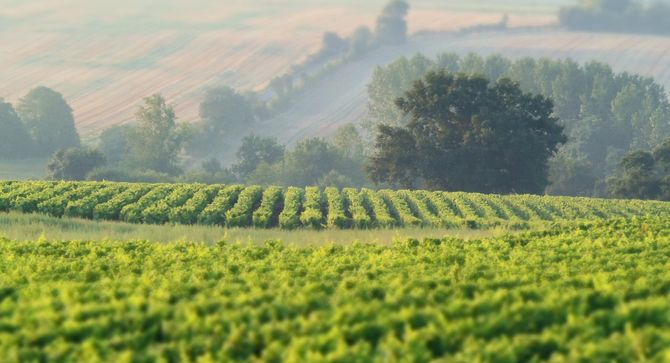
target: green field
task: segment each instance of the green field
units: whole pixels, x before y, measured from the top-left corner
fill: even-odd
[[[360,244],[298,248],[275,243],[258,246],[220,244],[128,242],[26,242],[0,241],[0,357],[9,362],[431,362],[666,362],[670,355],[669,292],[670,220],[664,217],[584,223],[515,235],[464,241],[456,238],[400,241],[391,246]]]
[[[126,242],[140,240],[165,243],[180,242],[184,241],[208,244],[214,244],[224,241],[228,243],[258,245],[270,240],[280,241],[292,246],[319,246],[327,244],[347,245],[357,242],[373,243],[380,245],[388,245],[395,241],[410,238],[434,238],[455,237],[465,239],[472,239],[502,235],[508,232],[504,227],[476,230],[464,229],[422,228],[376,229],[336,229],[324,230],[301,229],[291,230],[244,228],[227,228],[219,226],[183,225],[152,225],[105,221],[95,221],[65,217],[60,218],[40,215],[11,212],[0,214],[0,238],[6,238],[10,240],[30,242],[36,240],[65,241],[73,240],[82,241],[122,241]]]
[[[507,196],[460,193],[430,192],[426,191],[351,189],[319,188],[288,188],[232,185],[99,183],[93,182],[0,182],[0,211],[15,211],[62,217],[118,221],[142,224],[214,225],[233,228],[330,229],[411,228],[463,228],[478,229],[502,226],[509,229],[526,229],[552,222],[647,216],[670,216],[670,203],[524,195]]]

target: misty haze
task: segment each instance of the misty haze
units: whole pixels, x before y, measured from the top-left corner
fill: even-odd
[[[0,0],[0,362],[398,362],[665,362],[670,356],[670,321],[667,315],[670,237],[670,0],[163,0]]]

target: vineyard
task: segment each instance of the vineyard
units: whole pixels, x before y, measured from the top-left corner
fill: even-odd
[[[215,225],[219,226],[293,229],[302,228],[323,229],[417,227],[462,228],[482,228],[505,226],[515,229],[527,229],[534,223],[653,216],[670,216],[670,203],[649,201],[596,199],[521,195],[500,196],[496,195],[398,190],[343,189],[310,187],[304,188],[289,188],[231,185],[175,184],[142,184],[99,182],[16,182],[0,182],[0,211],[17,211],[23,213],[37,213],[52,216],[151,224]]]
[[[144,242],[25,242],[0,241],[0,355],[6,362],[179,362],[309,362],[430,361],[453,362],[667,362],[670,339],[668,256],[670,252],[670,218],[651,218],[584,223],[537,232],[465,242],[457,239],[399,241],[389,247],[362,244],[297,248],[271,242],[256,247],[222,243],[214,245],[181,243],[167,244]],[[277,191],[266,189],[262,200],[270,202]],[[259,193],[255,188],[243,192],[250,197]],[[157,187],[152,195],[165,194],[165,190]]]

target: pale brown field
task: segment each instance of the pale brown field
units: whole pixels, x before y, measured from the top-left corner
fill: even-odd
[[[513,59],[529,56],[557,59],[570,58],[582,63],[594,60],[610,64],[616,71],[626,71],[653,77],[664,86],[670,87],[670,37],[612,34],[576,33],[554,30],[511,30],[498,33],[480,33],[464,35],[440,34],[417,37],[407,45],[400,47],[390,47],[374,51],[362,60],[345,65],[319,82],[316,86],[299,96],[299,100],[287,111],[266,122],[260,129],[266,135],[276,137],[281,141],[290,144],[306,137],[327,136],[346,123],[357,122],[365,117],[367,109],[367,85],[376,66],[389,63],[401,56],[410,57],[418,53],[431,57],[444,52],[456,52],[464,55],[470,52],[475,52],[483,55],[500,54]]]
[[[318,48],[323,31],[334,31],[347,36],[359,25],[372,25],[385,0],[352,1],[258,0],[251,1],[231,0],[222,1],[206,0],[171,2],[157,6],[156,2],[123,0],[113,2],[76,0],[32,1],[4,0],[0,22],[0,96],[14,103],[31,88],[40,85],[51,87],[63,93],[74,109],[78,127],[85,138],[94,137],[102,128],[132,120],[134,111],[143,98],[154,93],[162,93],[174,104],[181,121],[197,120],[197,109],[204,90],[210,87],[224,84],[243,89],[262,89],[270,79],[287,71],[291,65],[301,61]],[[549,12],[553,4],[539,7],[530,1],[522,0],[488,2],[481,0],[455,6],[434,0],[419,0],[412,3],[414,8],[409,19],[411,32],[423,30],[450,31],[481,23],[496,23],[512,6],[514,1],[523,3],[525,12],[510,14],[510,25],[515,26],[531,26],[549,24],[555,20]]]

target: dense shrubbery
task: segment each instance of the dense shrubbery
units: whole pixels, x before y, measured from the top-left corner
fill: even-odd
[[[398,241],[391,247],[361,244],[297,248],[274,242],[258,245],[128,242],[14,242],[0,239],[1,302],[0,327],[0,355],[6,361],[105,361],[109,362],[180,361],[277,361],[294,362],[327,361],[353,362],[384,361],[506,362],[664,362],[670,345],[667,295],[670,218],[576,224],[541,232],[469,241],[455,239]]]

